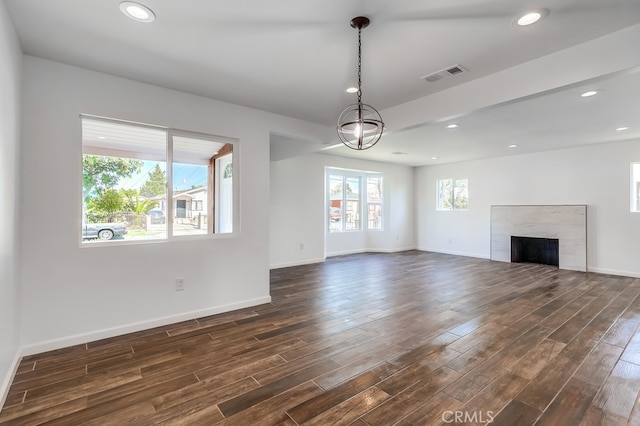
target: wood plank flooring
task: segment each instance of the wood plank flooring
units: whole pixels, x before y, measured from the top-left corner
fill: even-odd
[[[392,254],[365,254],[331,258],[325,263],[273,270],[270,277],[273,303],[80,345],[23,358],[0,416],[0,424],[19,425],[51,424],[56,425],[272,425],[445,425],[449,424],[540,425],[640,425],[640,279],[559,270],[550,266],[504,263],[425,252],[411,251]]]

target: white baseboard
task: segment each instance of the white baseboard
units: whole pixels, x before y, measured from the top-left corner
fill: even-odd
[[[336,252],[327,254],[327,258],[330,257],[340,256],[353,254],[368,253],[392,253],[412,250],[416,250],[416,247],[402,247],[404,248],[384,249],[375,249],[369,248]],[[274,264],[270,265],[270,269],[276,269],[296,266],[300,266],[313,264],[325,262],[326,258],[318,258],[319,259],[309,259],[297,261],[281,263]]]
[[[369,252],[380,253],[396,253],[406,251],[417,250],[417,247],[413,246],[409,247],[406,247],[390,249],[370,249],[366,250]]]
[[[368,253],[393,253],[418,249],[414,246],[410,247],[396,248],[390,249],[368,248],[354,250],[350,250],[328,253],[326,257],[331,257],[347,255],[353,254]]]
[[[449,250],[445,250],[432,248],[422,247],[418,247],[417,250],[429,252],[432,252],[460,256],[478,258],[486,259],[490,259],[490,255],[488,254],[476,253],[464,252]]]
[[[629,277],[636,278],[640,278],[640,272],[624,271],[612,269],[603,268],[595,267],[588,267],[587,271],[589,272],[605,274],[612,275]]]
[[[562,267],[558,267],[558,269],[565,270],[573,271],[577,272],[581,272],[585,273],[588,271],[584,269],[583,269],[568,267],[564,266]]]
[[[276,269],[289,267],[306,265],[318,263],[323,263],[325,260],[325,258],[320,258],[316,259],[309,259],[291,262],[280,263],[276,264],[270,265],[270,269]]]
[[[12,382],[17,372],[20,362],[22,358],[22,354],[20,349],[16,354],[8,371],[6,376],[3,381],[0,387],[0,411],[2,408],[6,400]]]
[[[345,250],[328,253],[326,254],[327,258],[332,257],[348,255],[354,254],[358,254],[367,252],[367,250],[365,249],[356,249],[352,250]]]
[[[267,303],[271,302],[271,296],[267,296],[258,298],[246,300],[234,303],[207,308],[154,319],[128,324],[121,326],[85,333],[28,345],[22,347],[21,352],[22,356],[25,356],[58,349],[112,337],[156,327],[167,325],[174,323],[222,313]]]

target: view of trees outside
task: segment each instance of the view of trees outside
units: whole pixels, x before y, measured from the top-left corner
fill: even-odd
[[[83,193],[85,200],[95,197],[116,186],[120,180],[125,177],[130,177],[141,169],[143,162],[138,160],[90,155],[83,155],[83,156]]]
[[[149,172],[149,177],[147,181],[142,185],[139,191],[140,195],[149,198],[164,194],[166,191],[166,173],[161,169],[159,164],[156,164],[152,171]]]
[[[454,209],[458,209],[465,210],[468,208],[468,179],[458,179],[454,181],[454,197],[453,203]]]
[[[464,210],[468,209],[468,179],[442,179],[437,181],[437,210]]]
[[[437,210],[453,210],[453,180],[449,179],[443,179],[438,181],[437,194]]]
[[[139,189],[122,187],[122,182],[135,176],[142,170],[144,161],[126,158],[91,155],[84,154],[83,159],[83,192],[85,220],[89,223],[127,221],[131,227],[143,226],[144,216],[152,209],[158,207],[158,202],[149,198],[165,193],[166,183],[166,175],[157,162],[148,174],[148,178]]]

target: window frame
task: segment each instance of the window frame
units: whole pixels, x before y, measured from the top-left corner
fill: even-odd
[[[167,199],[173,200],[174,193],[173,186],[168,184],[173,182],[173,165],[176,164],[173,157],[174,153],[173,145],[175,137],[187,138],[213,142],[222,144],[220,151],[211,158],[211,165],[216,164],[218,159],[231,155],[232,189],[232,232],[218,232],[218,209],[211,211],[217,201],[218,184],[220,179],[217,179],[218,173],[226,175],[227,170],[211,170],[207,185],[208,197],[208,202],[213,207],[207,208],[208,218],[208,228],[207,233],[194,234],[188,235],[176,235],[173,230],[173,224],[168,228],[167,232],[171,239],[188,239],[192,238],[196,239],[200,238],[232,236],[236,235],[236,229],[239,224],[239,201],[238,167],[237,160],[238,144],[236,139],[177,129],[167,128],[168,136],[168,157],[172,166],[171,169],[171,176],[167,173],[168,192]],[[226,145],[232,145],[231,151],[223,151]],[[173,209],[173,201],[170,208]]]
[[[632,162],[630,165],[630,213],[640,213],[640,162]]]
[[[468,193],[469,185],[469,178],[444,178],[442,179],[436,179],[436,211],[468,211],[469,207],[469,197]],[[463,186],[455,184],[460,181],[465,181],[464,189],[466,192],[465,202],[466,200],[466,207],[462,208],[456,206],[456,189]],[[451,207],[449,208],[443,208],[441,201],[443,200],[441,193],[442,183],[445,183],[448,182],[450,186],[450,193],[447,201]]]
[[[325,167],[325,214],[326,232],[329,234],[339,234],[359,232],[380,231],[384,231],[384,186],[385,182],[384,175],[378,172],[371,172],[331,167]],[[346,221],[344,220],[346,208],[346,204],[349,200],[346,196],[346,192],[343,191],[341,202],[341,207],[342,213],[339,230],[332,230],[331,215],[331,202],[336,200],[331,200],[331,177],[341,177],[343,186],[345,185],[347,179],[359,179],[358,193],[359,197],[357,201],[358,203],[359,227],[356,229],[346,229]],[[375,202],[369,201],[368,192],[368,178],[377,178],[381,179],[381,196],[379,202]],[[368,217],[369,205],[380,205],[379,228],[374,228],[370,227]]]
[[[367,227],[366,226],[367,231],[384,231],[384,184],[385,180],[383,174],[374,174],[370,173],[365,175],[366,201],[365,212],[367,219],[366,223]],[[369,179],[378,179],[379,183],[380,201],[370,201],[369,196]],[[370,207],[377,206],[379,207],[379,214],[377,218],[379,225],[376,227],[371,227],[370,224],[371,220],[369,219]]]
[[[83,240],[84,211],[85,205],[83,185],[80,185],[80,226],[78,226],[78,238],[80,247],[100,247],[116,245],[145,244],[152,244],[182,241],[193,239],[209,239],[232,238],[238,237],[240,229],[239,194],[240,189],[239,180],[239,139],[167,127],[87,114],[80,114],[80,122],[82,127],[83,120],[99,121],[161,131],[165,133],[165,148],[166,198],[155,208],[161,208],[160,204],[164,204],[165,209],[166,223],[165,235],[161,238],[110,240]],[[169,219],[173,214],[174,204],[165,201],[173,199],[174,191],[173,187],[174,147],[174,137],[183,137],[220,143],[224,146],[231,145],[231,151],[220,154],[220,157],[231,153],[233,162],[232,175],[232,232],[219,233],[213,226],[207,228],[207,232],[187,235],[178,235],[174,233],[173,221]],[[210,198],[214,195],[216,188],[209,175],[207,179],[207,189]],[[85,154],[84,132],[81,128],[81,159]],[[88,154],[119,158],[129,158],[105,154]],[[83,177],[83,166],[81,160],[79,176]],[[217,154],[211,159],[214,163]],[[214,205],[206,209],[212,210]]]

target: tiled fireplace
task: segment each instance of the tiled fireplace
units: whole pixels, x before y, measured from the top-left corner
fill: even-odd
[[[587,205],[493,205],[491,209],[491,259],[497,261],[512,262],[512,237],[528,237],[535,240],[557,240],[557,260],[559,268],[587,272],[587,253],[586,240],[587,218]],[[550,263],[542,261],[538,263]]]

